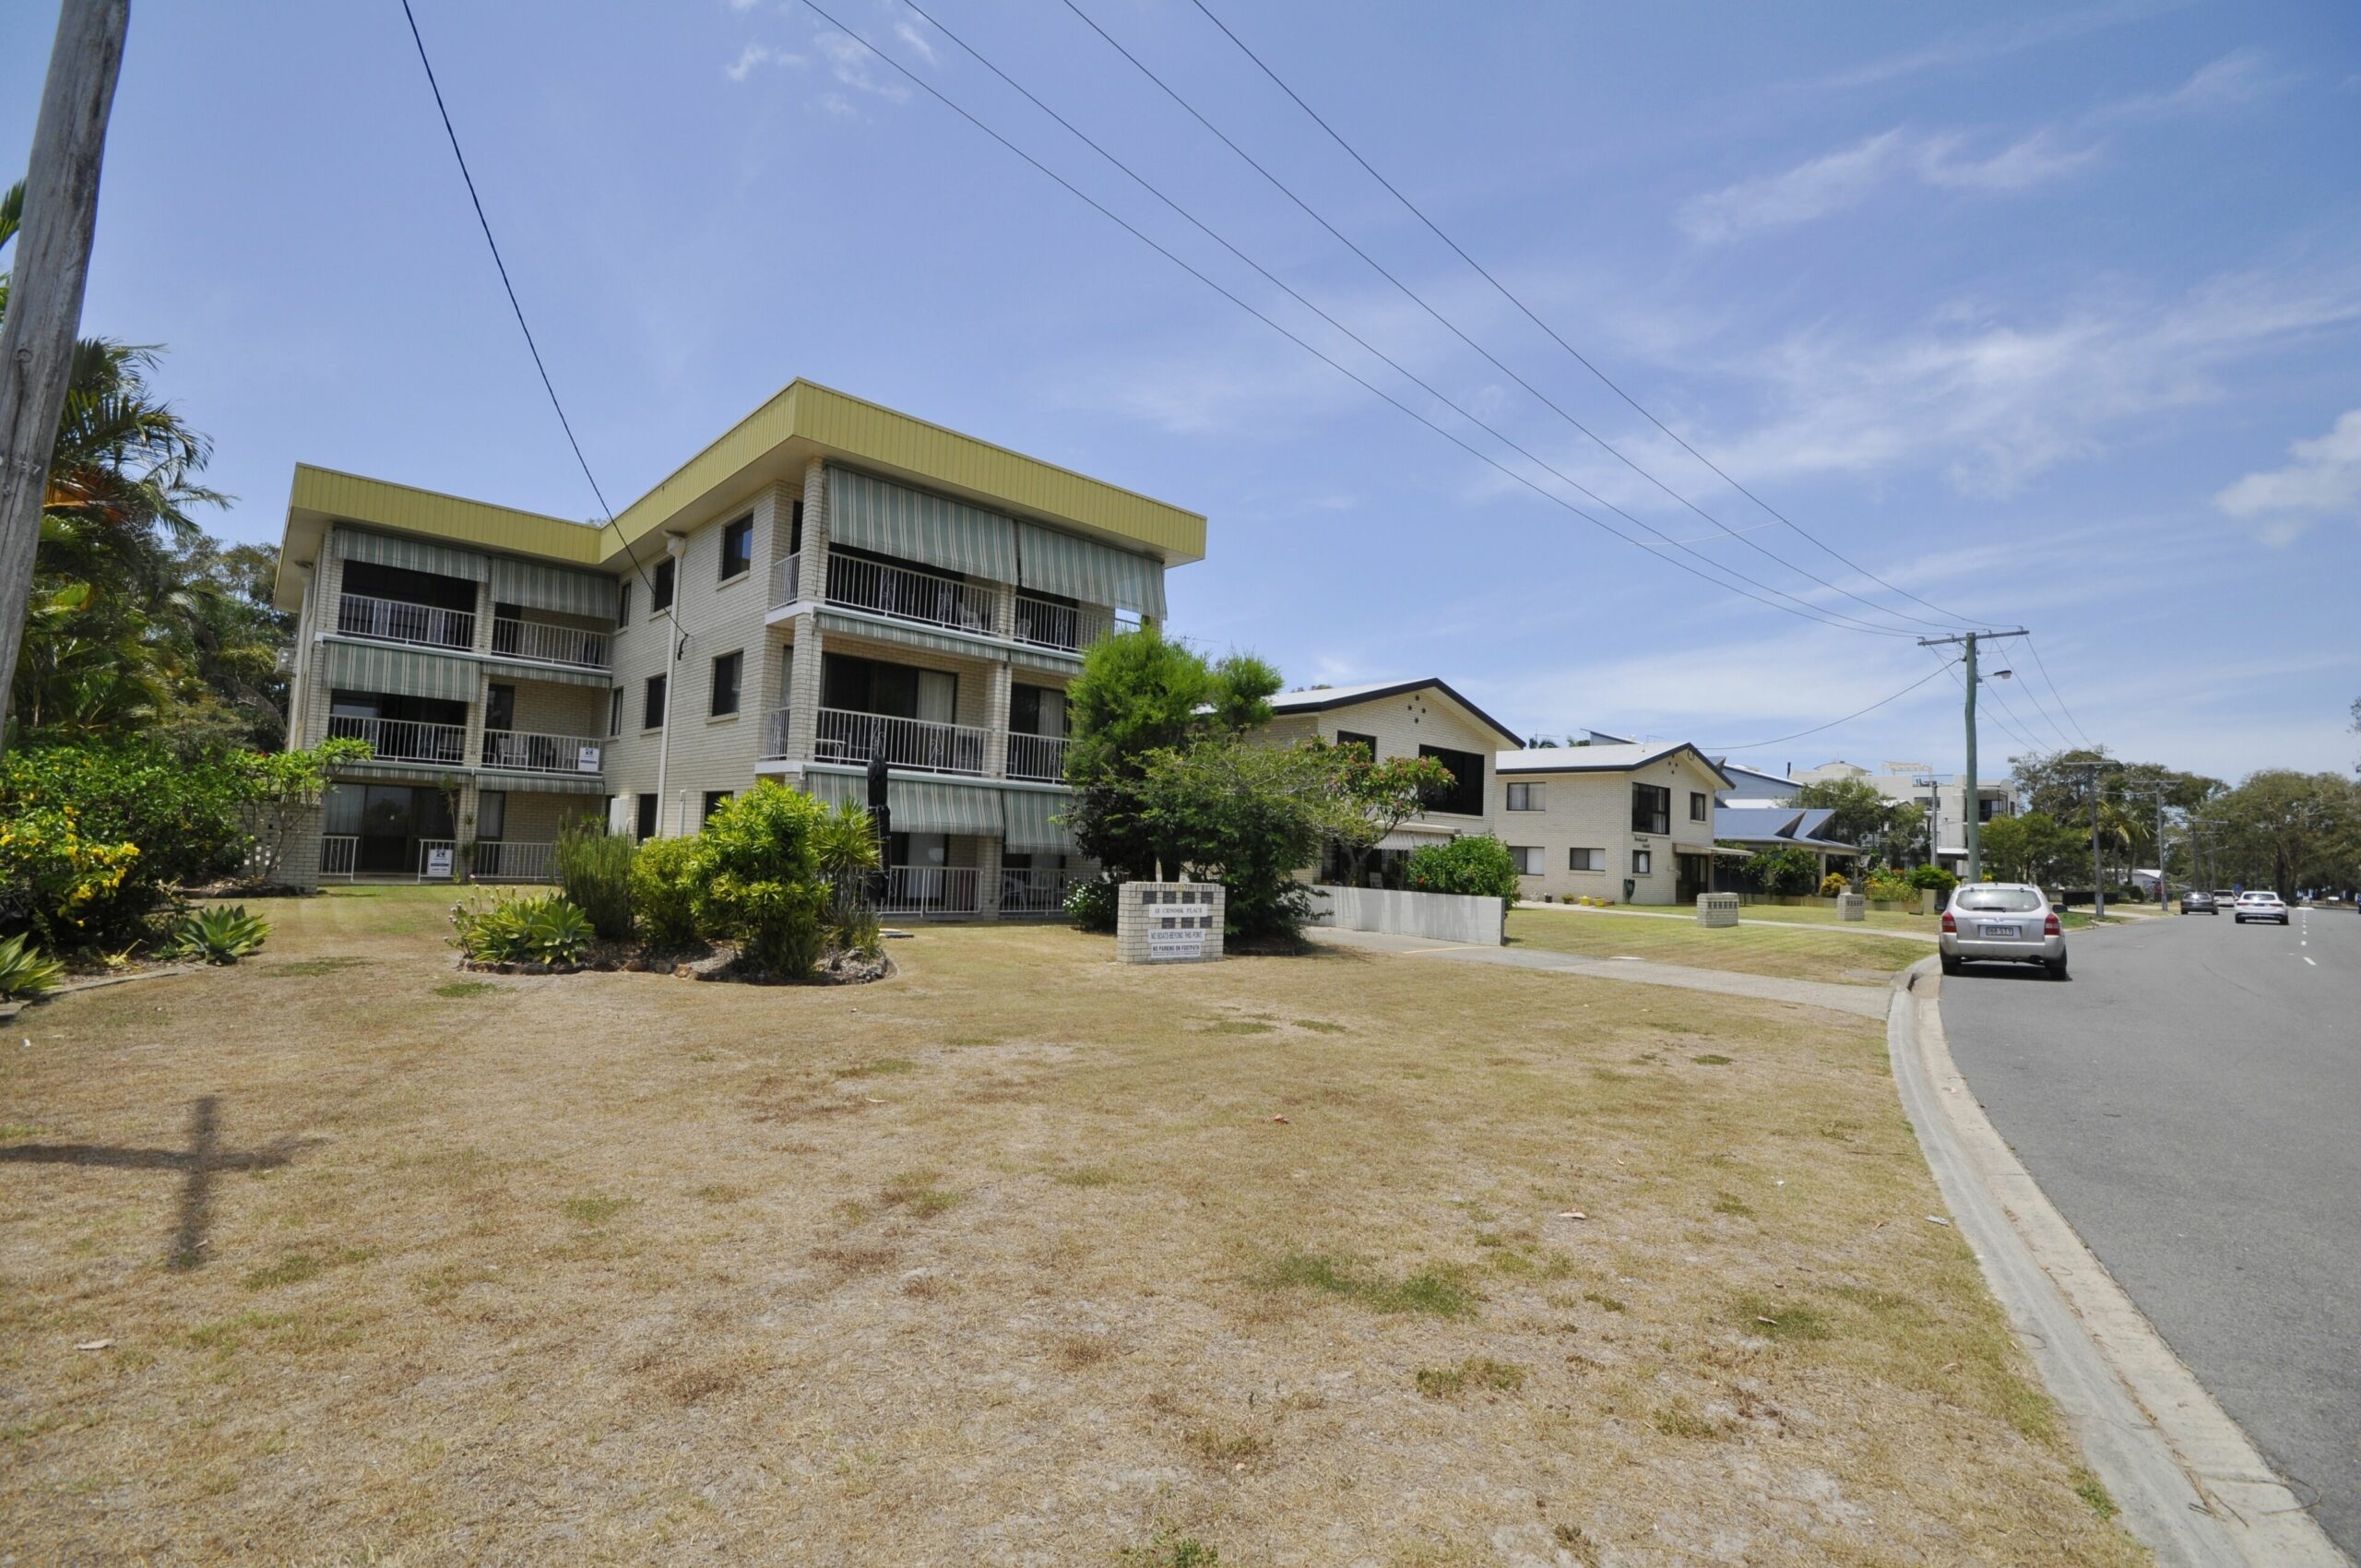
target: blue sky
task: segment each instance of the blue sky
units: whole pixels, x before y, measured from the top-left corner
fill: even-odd
[[[2119,753],[2236,777],[2256,766],[2350,767],[2361,647],[2361,15],[2345,4],[2088,4],[1930,9],[1883,6],[1208,4],[1347,139],[1560,334],[1703,452],[1841,554],[1951,612],[2033,627],[2057,694],[2020,650],[1982,733],[1985,766],[2079,729]],[[1527,731],[1601,728],[1731,748],[1807,729],[1879,700],[1935,668],[1912,640],[1815,624],[1718,590],[1596,528],[1387,407],[1092,212],[793,0],[556,6],[413,0],[493,222],[590,461],[618,507],[792,377],[802,374],[1208,514],[1210,557],[1170,579],[1176,630],[1273,658],[1295,683],[1439,673]],[[595,512],[509,319],[395,5],[170,5],[138,6],[113,127],[86,329],[170,346],[165,386],[219,447],[213,479],[239,498],[216,531],[273,540],[298,459],[575,517]],[[1756,545],[1888,609],[1943,620],[1827,556],[1701,467],[1528,323],[1326,138],[1187,0],[1075,2],[1442,315],[1670,489],[1660,491],[1468,350],[1192,122],[1057,0],[920,0],[933,15],[1247,254],[1451,400],[1632,517],[1809,603],[1922,634],[1764,558]],[[824,0],[838,18],[1195,266],[1511,469],[1637,533],[1357,349],[1074,140],[899,0]],[[1741,752],[1757,766],[1894,758],[1958,766],[1960,689],[1944,675],[1840,729]],[[20,164],[54,12],[28,5],[0,18],[0,160]]]

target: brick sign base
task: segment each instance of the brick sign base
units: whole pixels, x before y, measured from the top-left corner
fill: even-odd
[[[1215,961],[1223,957],[1224,887],[1216,882],[1131,882],[1121,885],[1118,908],[1117,958],[1125,963],[1180,963]]]

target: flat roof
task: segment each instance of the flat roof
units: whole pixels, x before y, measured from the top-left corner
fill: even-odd
[[[576,521],[304,464],[294,469],[274,600],[285,609],[301,599],[289,565],[311,565],[332,521],[353,522],[583,567],[627,571],[632,549],[658,531],[704,521],[778,481],[797,482],[811,457],[831,459],[998,511],[1046,522],[1158,557],[1168,567],[1204,558],[1206,518],[1194,513],[801,378],[749,413],[607,523]]]

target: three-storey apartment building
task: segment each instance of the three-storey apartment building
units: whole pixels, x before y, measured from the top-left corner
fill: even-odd
[[[1118,626],[1162,620],[1165,570],[1204,557],[1204,517],[801,380],[718,439],[611,523],[587,525],[302,466],[294,477],[277,600],[300,613],[291,701],[291,745],[344,734],[372,742],[374,759],[339,769],[324,812],[320,875],[542,880],[557,829],[588,813],[642,838],[694,832],[717,802],[766,775],[826,801],[864,800],[871,759],[889,765],[888,912],[979,917],[1055,911],[1080,865],[1063,814],[1064,691],[1090,641]]]

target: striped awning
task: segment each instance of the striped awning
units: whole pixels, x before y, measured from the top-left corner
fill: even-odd
[[[514,772],[491,768],[478,770],[477,778],[480,788],[502,790],[512,793],[540,793],[606,795],[607,788],[601,777],[596,773],[575,775],[539,772]]]
[[[943,833],[997,837],[1003,834],[1002,791],[994,785],[915,778],[896,773],[888,778],[888,806],[892,815],[891,829],[896,832]],[[831,804],[847,800],[866,806],[867,784],[864,773],[823,771],[814,767],[804,775],[808,793]]]
[[[514,679],[573,684],[607,689],[612,683],[609,672],[534,662],[516,662],[496,659],[484,659],[481,667],[494,679]]]
[[[466,702],[480,700],[481,678],[477,665],[469,658],[443,656],[413,649],[351,642],[324,641],[325,672],[330,688]]]
[[[615,622],[618,607],[618,581],[606,576],[506,557],[492,557],[488,563],[492,600],[555,612],[594,618],[609,624]]]
[[[464,781],[467,770],[457,766],[443,767],[419,763],[363,761],[338,764],[333,770],[333,778],[352,782],[402,782],[434,785],[456,786]]]
[[[976,639],[931,631],[886,619],[825,610],[817,612],[817,622],[824,636],[836,633],[922,648],[971,659],[999,661],[1007,658],[1007,651]]]
[[[1024,587],[1067,597],[1086,603],[1112,605],[1160,621],[1166,616],[1161,561],[1028,522],[1016,524],[1019,567],[1015,579]]]
[[[491,564],[487,556],[412,538],[373,532],[339,523],[334,530],[342,558],[481,582],[488,578]]]
[[[1074,854],[1078,849],[1074,832],[1063,819],[1074,807],[1074,797],[1068,792],[1009,789],[1003,792],[1005,849],[1016,852]]]
[[[1010,518],[966,504],[889,482],[855,470],[832,466],[828,470],[828,529],[831,541],[1002,582],[1016,580],[1015,525]]]

